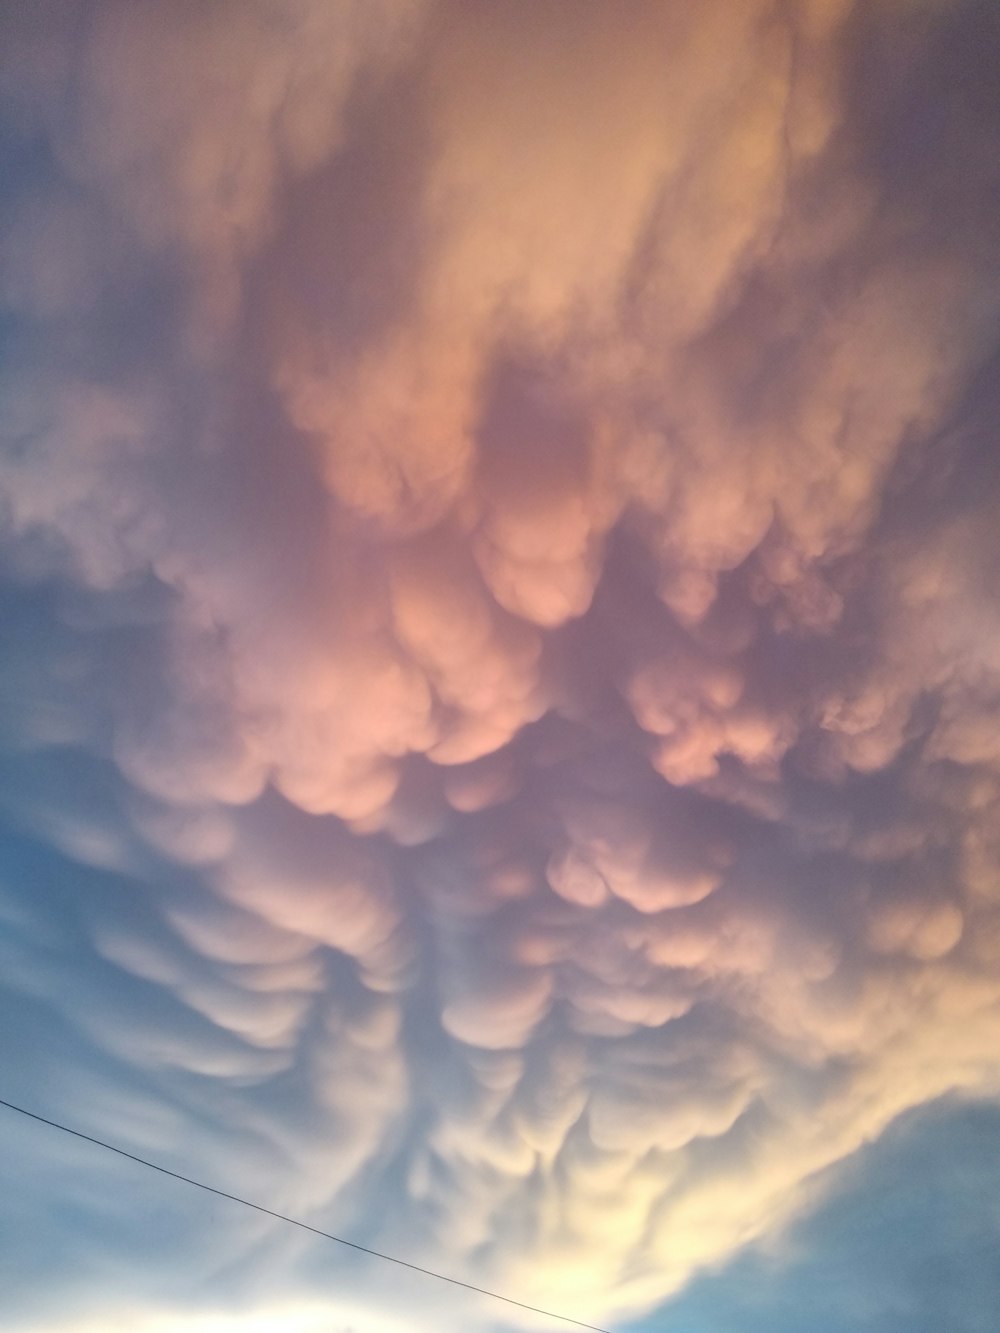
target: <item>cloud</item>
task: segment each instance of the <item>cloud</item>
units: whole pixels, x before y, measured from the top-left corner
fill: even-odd
[[[723,1331],[798,1328],[804,1316],[821,1333],[849,1326],[868,1331],[882,1329],[903,1318],[912,1328],[931,1330],[945,1317],[954,1327],[971,1332],[989,1328],[997,1275],[988,1257],[995,1247],[995,1220],[987,1199],[993,1186],[984,1169],[990,1160],[997,1127],[994,1107],[945,1100],[901,1118],[883,1138],[863,1149],[832,1178],[825,1174],[814,1184],[812,1206],[791,1224],[744,1253],[730,1268],[697,1281],[681,1298],[636,1329],[708,1324]]]
[[[163,7],[105,2],[18,13],[3,68],[10,243],[0,274],[9,346],[3,373],[0,540],[6,637],[0,669],[5,987],[40,1041],[9,1037],[11,1078],[27,1100],[177,1168],[472,1281],[596,1323],[645,1311],[792,1216],[814,1175],[851,1156],[904,1112],[953,1091],[996,1097],[1000,634],[995,608],[996,174],[995,24],[980,5],[638,3],[624,17],[601,7],[286,3]],[[233,1220],[190,1275],[206,1320],[251,1272],[264,1309],[321,1299],[325,1272],[315,1249],[269,1222]],[[69,1295],[83,1329],[95,1297],[84,1262],[142,1268],[116,1222],[91,1243],[58,1220]],[[209,1225],[181,1207],[163,1261],[122,1288],[155,1329],[164,1284]],[[106,1207],[106,1193],[81,1166],[73,1205]]]

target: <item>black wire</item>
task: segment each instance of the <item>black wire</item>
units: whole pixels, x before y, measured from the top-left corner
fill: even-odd
[[[568,1323],[595,1333],[609,1333],[609,1331],[517,1300],[375,1250],[324,1231],[305,1223],[166,1168],[141,1157],[0,1098],[0,1105],[38,1122],[59,1130],[165,1175],[215,1195],[240,1204],[266,1215],[352,1249],[436,1279],[549,1318]]]

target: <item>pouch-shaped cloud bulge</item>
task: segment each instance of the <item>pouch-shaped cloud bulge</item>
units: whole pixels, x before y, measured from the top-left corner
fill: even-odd
[[[0,870],[5,986],[31,1037],[5,1039],[14,1089],[80,1127],[324,1227],[594,1324],[646,1311],[790,1216],[814,1174],[843,1160],[908,1109],[951,1091],[1000,1096],[1000,661],[995,454],[1000,35],[992,9],[977,3],[721,0],[611,5],[267,1],[171,6],[104,1],[7,7],[0,74],[4,110],[0,506],[0,795],[10,846]],[[324,1298],[323,1255],[268,1220],[249,1226],[184,1213],[182,1226],[205,1243],[187,1309],[210,1323],[241,1277],[266,1279],[259,1314]],[[152,1328],[178,1249],[138,1262],[116,1231],[86,1248],[56,1219],[67,1293],[58,1328],[83,1330],[100,1296],[86,1265],[151,1271],[126,1294]],[[106,1206],[87,1173],[75,1176],[74,1206]]]

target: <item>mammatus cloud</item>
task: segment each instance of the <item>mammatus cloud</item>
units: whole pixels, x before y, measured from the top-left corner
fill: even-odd
[[[181,6],[108,2],[8,9],[2,82],[7,170],[0,534],[12,636],[2,698],[8,821],[26,847],[5,874],[6,982],[18,1003],[47,1012],[72,1056],[19,1073],[40,1104],[275,1207],[594,1323],[643,1312],[789,1217],[811,1175],[849,1156],[905,1110],[945,1094],[1000,1095],[1000,651],[991,424],[996,409],[998,28],[986,6],[821,0],[530,6],[272,1]],[[205,1288],[253,1270],[265,1294],[322,1291],[319,1262],[275,1226],[226,1220]]]

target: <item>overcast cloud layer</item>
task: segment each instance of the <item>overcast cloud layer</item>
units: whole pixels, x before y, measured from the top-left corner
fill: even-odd
[[[5,1011],[0,1095],[319,1226],[594,1324],[640,1317],[753,1242],[767,1245],[898,1115],[945,1097],[1000,1099],[1000,90],[1000,10],[988,0],[720,0],[613,3],[366,0],[9,0],[0,6],[0,574],[0,978]],[[545,1322],[398,1275],[5,1118],[2,1154],[13,1239],[4,1275],[18,1331],[173,1330],[291,1330],[531,1329]]]

